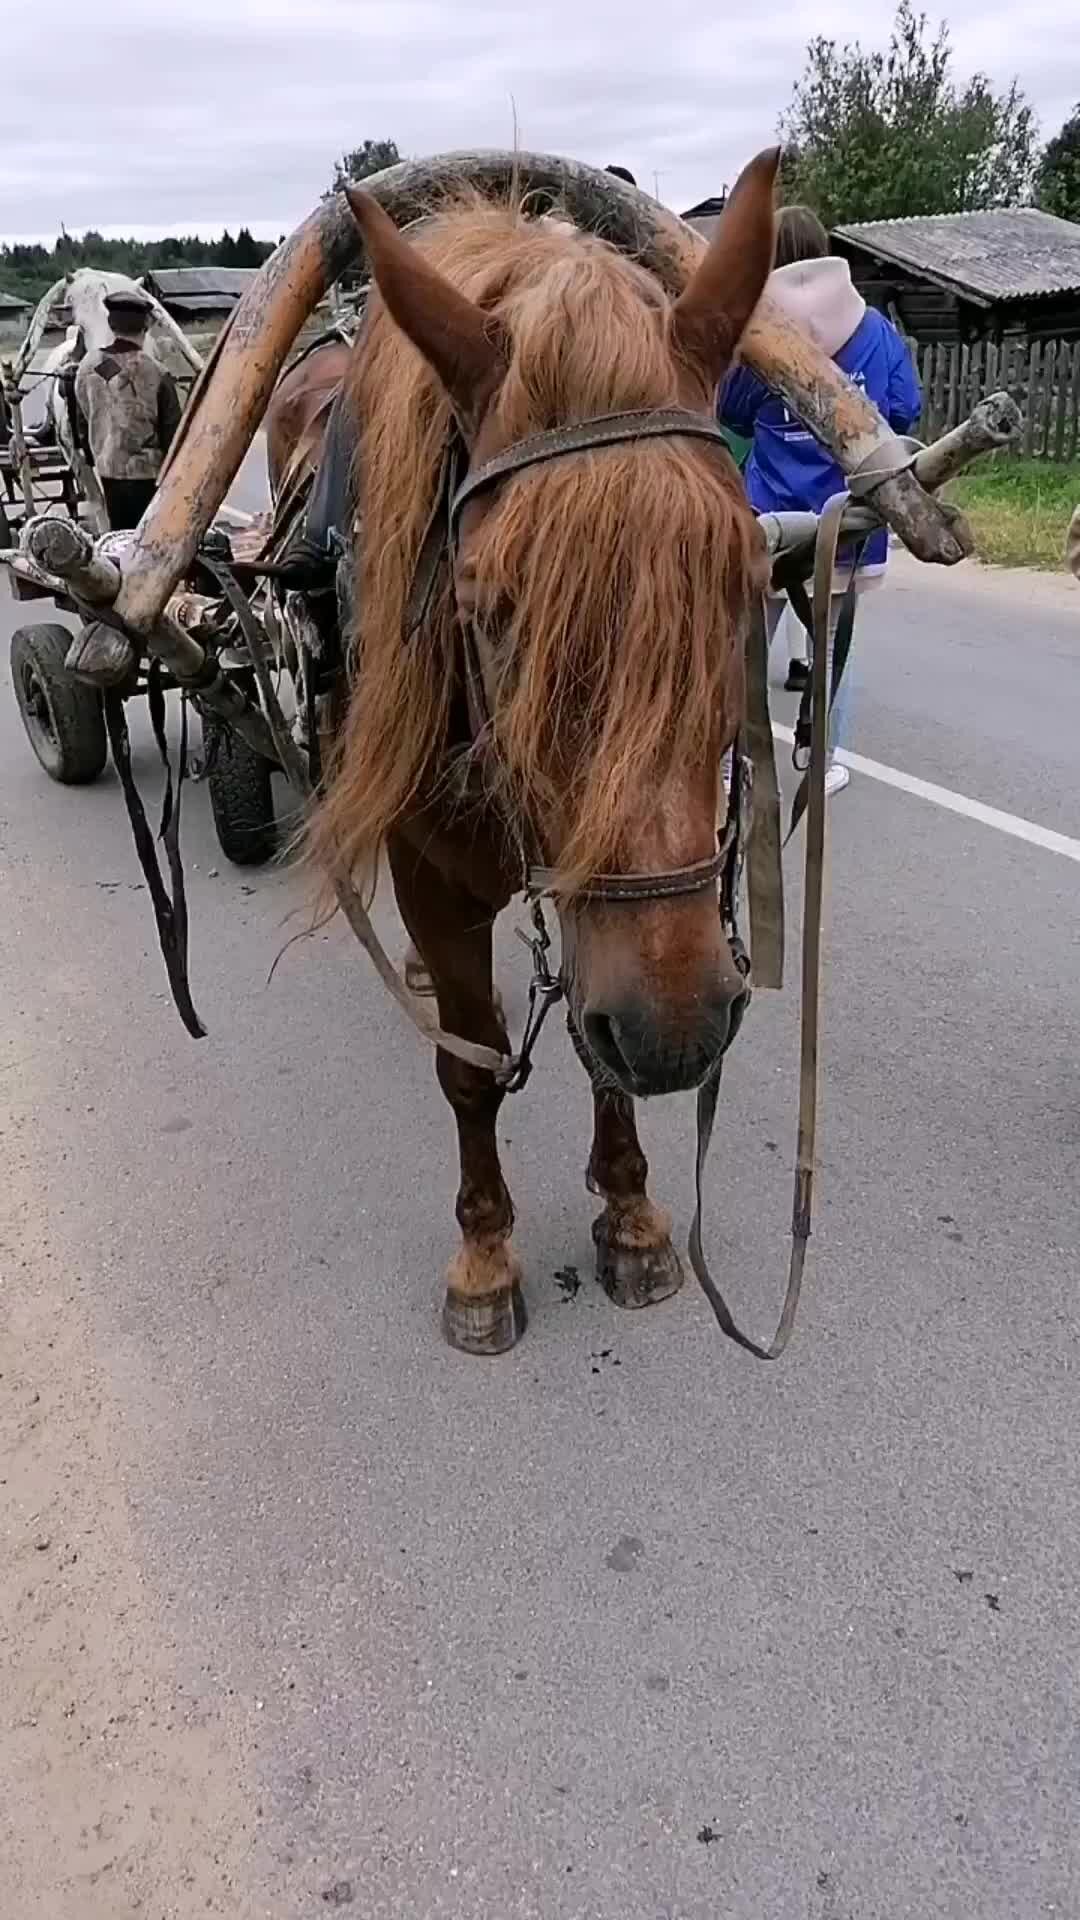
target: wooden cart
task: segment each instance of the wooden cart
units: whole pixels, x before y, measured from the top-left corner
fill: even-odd
[[[34,529],[48,522],[54,525],[42,538],[63,545],[65,533],[93,542],[99,558],[122,558],[134,535],[109,533],[101,488],[81,449],[73,415],[74,361],[55,351],[42,360],[49,334],[61,331],[70,317],[69,284],[59,281],[38,305],[19,350],[3,367],[0,382],[0,559],[15,601],[45,603],[53,612],[81,618],[86,612],[66,581],[35,557]],[[77,786],[95,781],[106,767],[108,751],[102,689],[72,674],[67,664],[73,641],[72,629],[59,619],[35,619],[15,629],[10,645],[12,683],[27,738],[43,770],[59,784]],[[276,847],[271,763],[210,717],[204,721],[202,756],[195,773],[205,775],[222,852],[235,864],[252,865],[267,861]],[[178,382],[189,390],[202,367],[201,357],[155,302],[154,322],[173,344],[181,367]],[[123,686],[125,699],[147,696],[151,663],[140,658]],[[27,421],[33,411],[50,425],[47,437]],[[167,674],[157,675],[163,692],[177,683]],[[225,512],[230,526],[248,517]],[[247,659],[233,662],[242,673]]]

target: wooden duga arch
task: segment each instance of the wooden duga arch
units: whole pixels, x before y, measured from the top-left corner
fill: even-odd
[[[138,529],[115,608],[118,617],[156,652],[153,629],[227,492],[258,427],[281,369],[298,334],[333,281],[356,263],[361,248],[356,227],[343,192],[322,203],[265,264],[231,316],[195,388],[154,499]],[[766,297],[743,338],[742,357],[790,403],[851,476],[890,475],[875,488],[876,507],[914,553],[926,561],[952,565],[971,551],[971,538],[956,512],[925,492],[910,469],[910,457],[871,403],[811,341],[775,310]],[[431,210],[454,184],[469,183],[485,194],[562,204],[579,225],[599,232],[622,250],[636,254],[673,293],[686,282],[688,263],[700,258],[705,243],[667,208],[605,172],[554,156],[497,152],[459,153],[402,164],[364,181],[364,187],[401,226]]]

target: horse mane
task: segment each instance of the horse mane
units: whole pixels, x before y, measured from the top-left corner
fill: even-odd
[[[571,883],[615,865],[629,829],[655,807],[673,770],[695,765],[738,725],[742,695],[741,648],[745,612],[762,584],[760,541],[733,463],[689,441],[656,440],[556,462],[518,474],[501,485],[476,535],[477,575],[497,624],[500,671],[493,716],[496,756],[524,818],[568,823],[560,865]],[[316,857],[370,871],[389,831],[432,794],[447,743],[457,656],[449,590],[411,641],[403,638],[407,602],[451,427],[450,406],[428,365],[375,299],[347,378],[361,433],[354,690],[310,836]],[[509,342],[509,371],[495,403],[506,440],[596,415],[676,404],[669,298],[648,271],[593,235],[463,197],[417,232],[415,242],[450,281],[499,319]],[[691,242],[684,263],[688,278],[697,257]]]

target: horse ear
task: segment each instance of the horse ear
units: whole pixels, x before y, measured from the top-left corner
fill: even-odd
[[[449,282],[402,235],[372,195],[346,186],[346,198],[359,227],[378,289],[393,319],[430,364],[446,390],[467,439],[473,439],[507,368],[496,323]]]
[[[711,385],[719,382],[734,356],[738,343],[763,291],[772,268],[775,240],[774,190],[781,149],[764,150],[744,168],[728,198],[705,257],[674,307],[673,334],[676,348],[686,360],[701,370]]]

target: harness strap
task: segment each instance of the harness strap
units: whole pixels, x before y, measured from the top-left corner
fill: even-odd
[[[752,770],[752,787],[747,838],[747,885],[754,986],[779,991],[783,984],[785,934],[779,791],[768,697],[768,641],[763,598],[759,597],[753,608],[746,646],[746,697],[743,739]]]
[[[459,465],[463,450],[456,428],[451,434],[444,451],[433,505],[421,539],[405,612],[404,635],[406,642],[410,641],[421,627],[431,608],[438,580],[449,558],[449,533],[451,505],[456,490]]]
[[[832,646],[832,666],[828,684],[827,707],[830,715],[846,667],[851,645],[857,608],[857,569],[866,542],[865,537],[856,543],[851,571],[843,597]],[[792,837],[807,806],[808,792],[808,768],[803,766],[800,756],[811,744],[813,729],[812,709],[814,694],[814,681],[813,676],[804,690],[796,723],[793,763],[803,774],[794,797],[785,844]],[[817,643],[818,617],[816,580],[815,578],[815,603],[808,631],[812,649]],[[826,612],[826,646],[831,612]]]
[[[692,1267],[722,1332],[737,1345],[763,1362],[778,1359],[789,1342],[798,1306],[811,1227],[817,1111],[817,1072],[820,1018],[820,975],[824,868],[826,739],[828,719],[827,650],[830,603],[835,556],[847,494],[835,495],[823,509],[815,555],[813,607],[812,722],[810,761],[806,782],[808,791],[802,955],[802,1001],[800,1051],[799,1112],[792,1214],[792,1234],[786,1294],[776,1331],[768,1345],[761,1345],[741,1329],[710,1272],[702,1245],[704,1172],[713,1133],[723,1064],[699,1091],[697,1105],[696,1206],[687,1247]]]
[[[192,1038],[204,1037],[206,1032],[193,1004],[188,973],[188,925],[185,888],[179,845],[180,800],[187,762],[187,702],[182,700],[180,749],[175,793],[166,735],[164,701],[160,683],[160,670],[154,663],[148,682],[149,707],[154,733],[165,771],[165,788],[159,834],[164,846],[172,884],[171,895],[162,876],[155,843],[131,767],[130,742],[122,696],[114,687],[104,692],[105,725],[133,832],[138,858],[147,882],[171,992],[182,1021]]]
[[[575,899],[582,902],[627,903],[669,899],[702,891],[717,880],[726,861],[734,836],[734,819],[730,818],[716,853],[703,860],[669,872],[619,875],[601,874],[592,876],[585,886],[575,891]],[[561,891],[558,870],[547,867],[529,866],[526,891],[534,898],[553,897]]]
[[[727,442],[718,424],[708,416],[682,408],[625,411],[541,432],[518,441],[468,474],[454,492],[450,504],[450,532],[452,536],[462,509],[476,494],[507,477],[558,458],[654,438],[693,437],[721,446],[730,457]]]
[[[443,1030],[409,989],[381,943],[362,900],[350,877],[339,869],[331,878],[341,911],[375,967],[380,979],[422,1036],[433,1045],[501,1079],[511,1079],[521,1066],[520,1056],[510,1056]],[[305,803],[311,800],[312,789],[307,767],[282,711],[263,650],[262,630],[247,598],[226,566],[208,557],[207,561],[236,617],[245,641],[281,765],[298,797]]]

